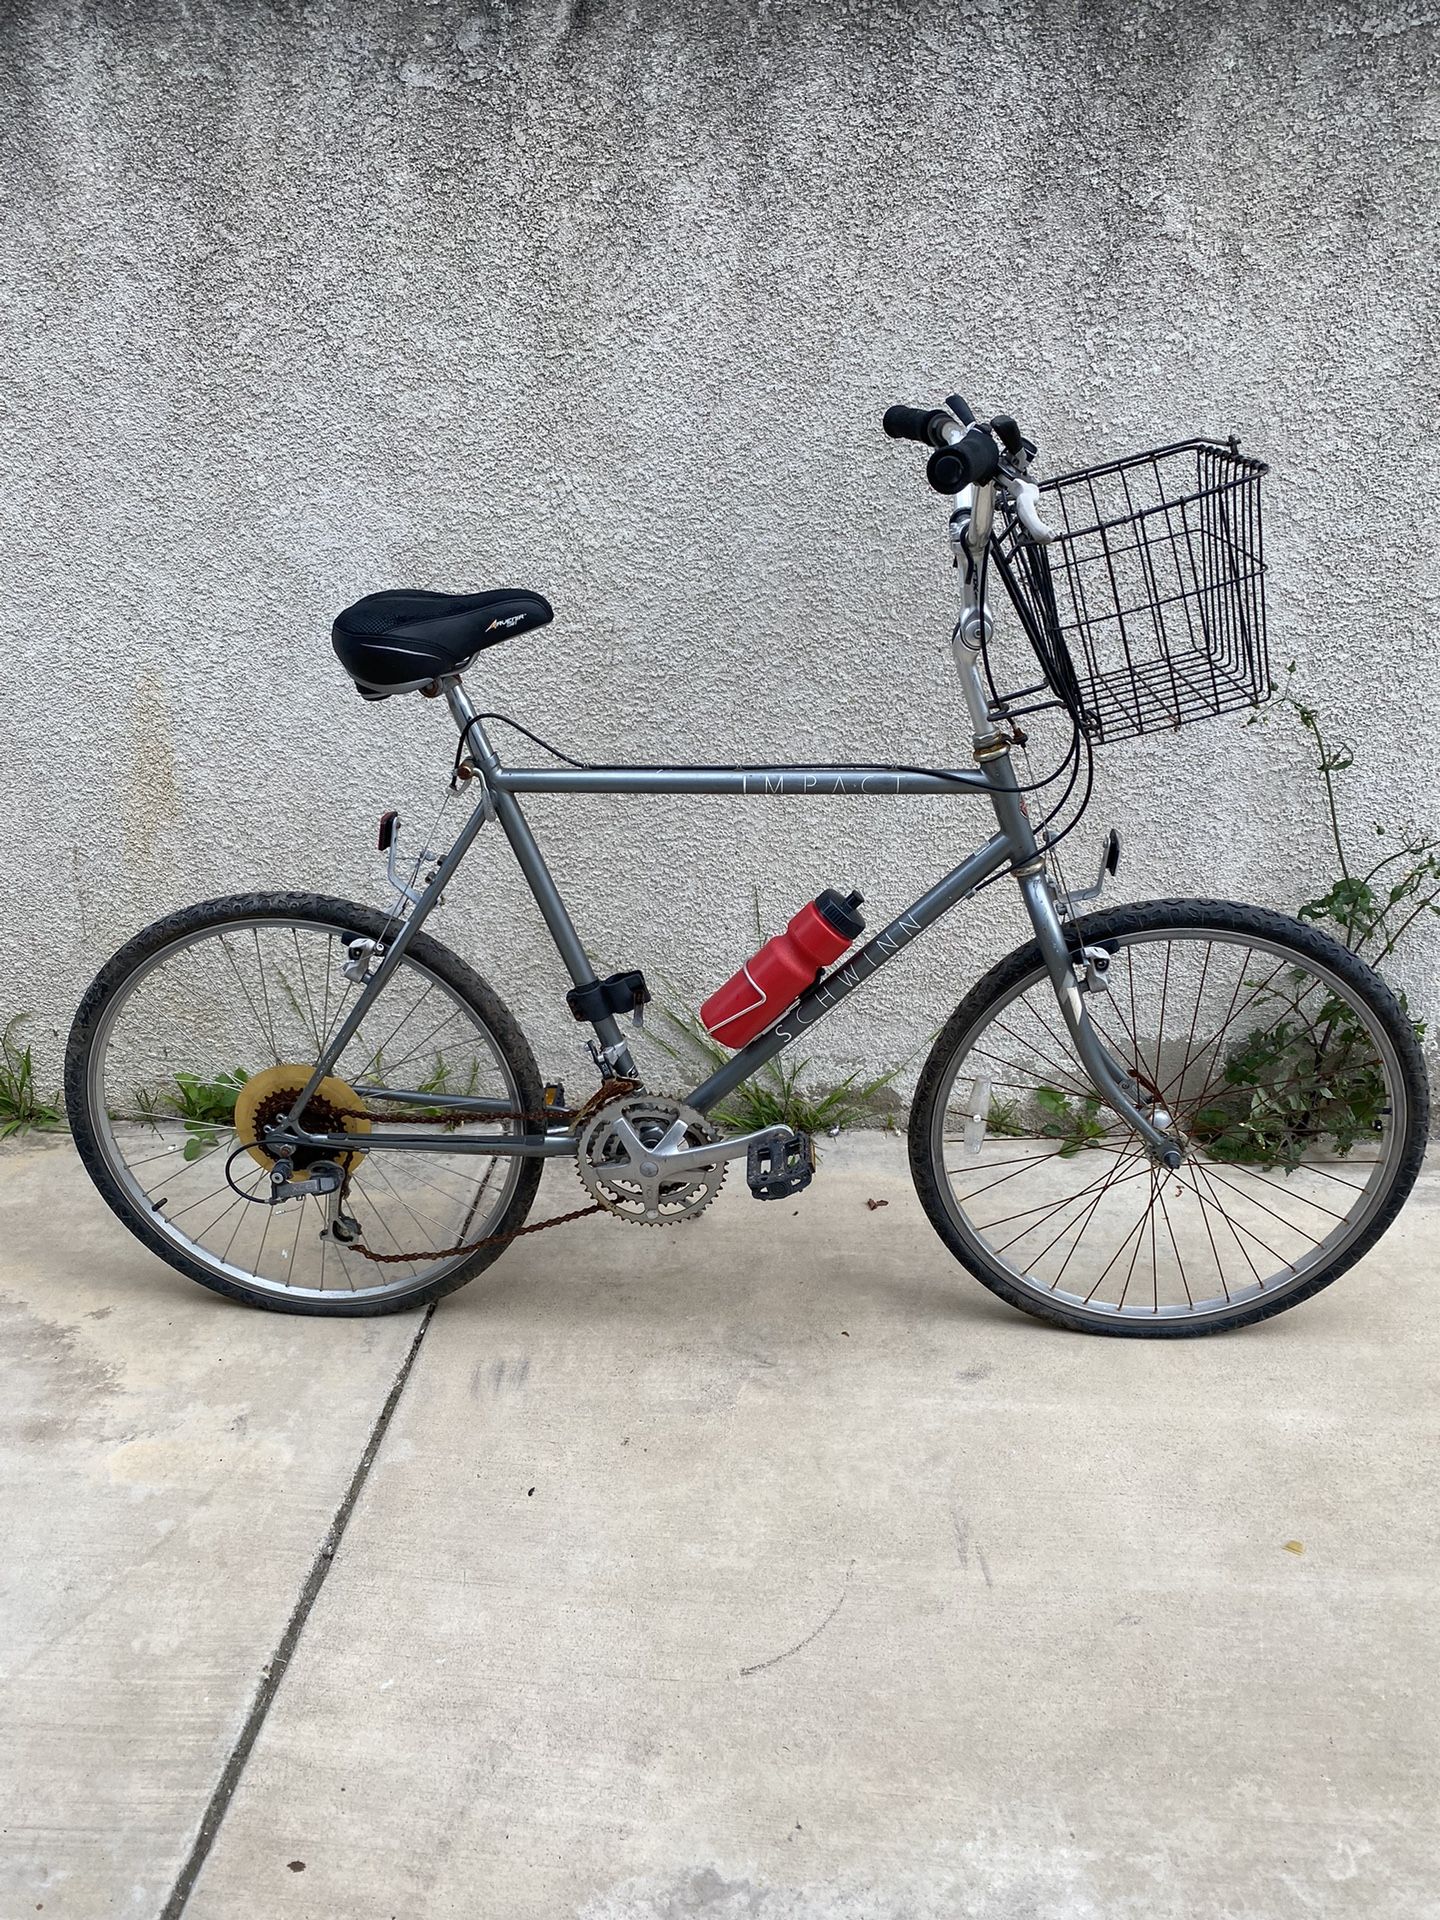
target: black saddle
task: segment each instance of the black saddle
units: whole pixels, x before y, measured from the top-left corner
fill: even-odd
[[[334,651],[364,697],[374,700],[420,689],[444,675],[458,672],[480,651],[526,630],[548,624],[554,616],[551,606],[541,594],[521,589],[498,589],[475,594],[450,594],[414,589],[373,592],[340,612],[331,630]]]

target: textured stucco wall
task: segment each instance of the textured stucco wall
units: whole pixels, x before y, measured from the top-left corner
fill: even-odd
[[[879,437],[882,406],[962,388],[1033,426],[1053,467],[1191,431],[1233,431],[1274,465],[1268,528],[1273,644],[1364,760],[1344,791],[1353,819],[1440,819],[1435,718],[1437,36],[1426,5],[899,4],[498,4],[18,3],[4,10],[0,601],[7,845],[0,950],[7,1007],[34,1011],[47,1073],[81,986],[119,939],[168,906],[243,885],[296,884],[379,898],[371,830],[382,806],[432,806],[451,751],[441,711],[421,700],[362,706],[329,654],[333,610],[379,585],[536,584],[557,603],[556,626],[486,657],[475,690],[587,757],[964,757],[964,725],[947,665],[943,518],[914,458]],[[820,884],[862,885],[880,915],[917,892],[983,824],[960,803],[550,802],[532,817],[600,960],[663,971],[692,1005],[749,946],[752,880],[777,921]],[[1118,897],[1181,889],[1293,904],[1326,873],[1317,796],[1293,733],[1221,723],[1107,754],[1077,868],[1112,820],[1128,833]],[[980,962],[1020,937],[1014,902],[992,889],[981,915],[935,933],[816,1036],[825,1071],[902,1057],[921,1042]],[[500,845],[487,843],[433,927],[490,973],[536,1035],[548,1070],[574,1067],[576,1031],[555,1009],[564,983]],[[1440,1012],[1440,928],[1428,925],[1397,972],[1424,1012]]]

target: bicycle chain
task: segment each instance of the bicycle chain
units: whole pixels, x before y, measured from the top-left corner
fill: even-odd
[[[385,1254],[375,1252],[364,1245],[363,1241],[339,1242],[345,1251],[358,1254],[361,1258],[375,1264],[413,1264],[472,1253],[488,1246],[508,1243],[520,1237],[581,1219],[606,1210],[598,1203],[536,1223],[530,1223],[507,1233],[491,1235],[443,1249]]]
[[[490,1235],[443,1249],[385,1254],[368,1249],[362,1241],[336,1243],[374,1264],[410,1264],[465,1255],[493,1245],[507,1244],[516,1239],[605,1211],[599,1202],[537,1223],[527,1224],[506,1233]],[[603,1081],[594,1094],[578,1109],[547,1108],[540,1113],[522,1110],[488,1117],[500,1120],[513,1119],[526,1121],[565,1118],[574,1129],[610,1100],[639,1089],[639,1080],[617,1077]],[[455,1117],[398,1113],[348,1112],[348,1117],[401,1120],[454,1126]],[[342,1207],[349,1191],[349,1170],[338,1193]]]

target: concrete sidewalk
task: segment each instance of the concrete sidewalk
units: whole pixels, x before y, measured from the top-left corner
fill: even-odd
[[[5,1522],[0,1651],[0,1920],[176,1914],[199,1920],[679,1920],[1108,1920],[1436,1915],[1435,1402],[1440,1176],[1432,1171],[1379,1251],[1327,1294],[1260,1328],[1197,1343],[1113,1342],[1059,1334],[1002,1307],[951,1263],[916,1207],[896,1141],[838,1142],[807,1196],[764,1209],[730,1190],[700,1224],[666,1233],[592,1220],[523,1242],[432,1317],[323,1324],[233,1309],[154,1262],[110,1221],[65,1145],[0,1156],[7,1387],[0,1426]],[[556,1168],[538,1204],[571,1202],[574,1173]]]

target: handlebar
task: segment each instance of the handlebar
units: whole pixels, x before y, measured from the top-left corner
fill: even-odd
[[[968,486],[981,485],[996,479],[1000,472],[1000,454],[987,428],[974,424],[966,428],[956,443],[937,449],[927,464],[927,480],[936,491],[948,495],[958,493]]]
[[[955,494],[965,487],[994,479],[999,471],[999,456],[989,431],[978,425],[963,399],[954,395],[945,408],[927,409],[895,404],[886,410],[881,425],[891,438],[912,440],[935,449],[927,466],[927,477],[938,493]],[[969,424],[962,427],[954,415],[958,407]]]
[[[939,493],[949,495],[997,481],[1030,538],[1043,545],[1057,536],[1039,517],[1037,487],[1025,477],[1028,463],[1036,451],[1034,443],[1025,438],[1013,417],[1001,415],[982,425],[963,397],[957,394],[948,397],[945,407],[928,409],[896,404],[886,410],[881,425],[890,438],[912,440],[933,449],[926,468],[928,482]]]
[[[907,439],[939,449],[945,445],[950,437],[960,438],[960,431],[953,416],[942,408],[925,409],[898,404],[886,409],[882,422],[884,432],[893,439]]]

